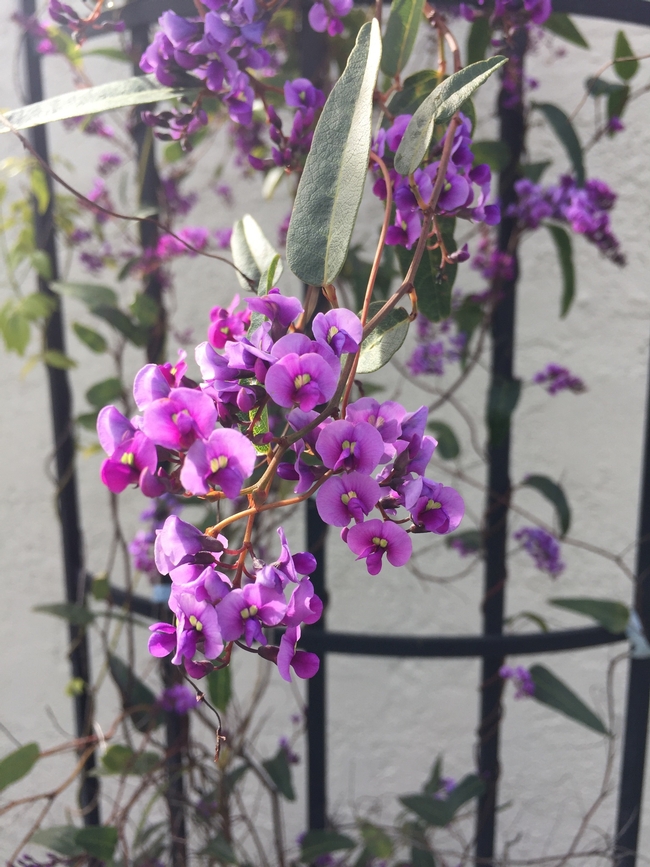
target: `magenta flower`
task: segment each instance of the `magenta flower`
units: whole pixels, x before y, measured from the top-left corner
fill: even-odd
[[[222,349],[228,341],[234,341],[245,334],[250,322],[250,311],[235,312],[240,300],[237,293],[228,308],[214,307],[210,312],[211,324],[208,331],[208,341],[215,349]]]
[[[515,699],[533,696],[535,692],[535,685],[529,670],[522,666],[512,667],[504,664],[499,670],[499,674],[504,680],[511,679],[515,688]]]
[[[226,642],[238,640],[243,635],[249,648],[255,640],[262,644],[266,644],[267,640],[262,631],[262,626],[275,626],[281,622],[288,607],[283,596],[270,588],[250,583],[242,589],[234,589],[219,603],[218,610],[223,637]]]
[[[179,450],[189,448],[197,438],[207,439],[214,429],[217,417],[217,412],[211,399],[197,389],[177,388],[172,391],[169,397],[156,400],[149,404],[144,411],[143,430],[156,444],[167,448]]]
[[[313,624],[320,619],[323,609],[323,602],[315,593],[313,585],[309,579],[306,578],[297,585],[290,598],[282,624],[289,626],[297,626],[302,623]]]
[[[185,593],[177,597],[172,594],[169,604],[177,619],[176,636],[176,652],[171,661],[175,665],[179,664],[183,658],[192,659],[200,648],[207,659],[215,659],[221,654],[224,644],[217,614],[213,605],[208,602],[199,602],[190,594]]]
[[[337,377],[332,368],[320,355],[311,352],[303,355],[290,353],[279,359],[267,372],[265,384],[268,393],[277,405],[288,408],[295,406],[306,412],[321,404],[326,403],[336,393]]]
[[[201,552],[216,552],[209,557],[213,562],[218,558],[218,554],[226,547],[227,541],[221,534],[217,539],[206,536],[196,527],[184,521],[174,514],[166,519],[162,529],[158,530],[154,547],[154,555],[156,567],[161,575],[170,574],[175,567],[196,561],[193,559]]]
[[[366,559],[369,574],[376,575],[381,571],[384,553],[392,566],[404,566],[410,558],[412,551],[412,542],[408,533],[399,525],[389,521],[384,522],[378,519],[372,519],[363,523],[357,524],[348,531],[346,541],[351,550],[357,555],[357,559]]]
[[[363,328],[359,317],[351,311],[344,308],[331,309],[325,313],[319,313],[313,318],[312,329],[315,340],[322,344],[331,348],[338,358],[344,353],[356,353],[362,341]]]
[[[327,0],[327,4],[319,2],[315,3],[310,9],[308,15],[310,26],[317,32],[327,32],[330,37],[340,35],[343,31],[344,27],[341,19],[349,14],[353,5],[353,0]]]
[[[155,444],[140,431],[136,431],[133,437],[118,446],[110,457],[103,462],[100,473],[102,482],[107,486],[112,493],[120,493],[130,484],[138,484],[145,475],[153,476],[157,467],[157,454]],[[148,490],[147,485],[143,485],[143,493]],[[160,493],[157,489],[154,496]]]
[[[176,684],[165,689],[158,698],[157,704],[166,711],[182,715],[186,714],[197,705],[197,698],[195,693],[188,687],[182,684]]]
[[[214,430],[206,441],[196,440],[188,450],[179,479],[187,491],[196,495],[206,494],[210,489],[218,486],[230,500],[239,496],[243,481],[249,477],[254,469],[256,454],[253,444],[241,432],[231,429]]]
[[[458,492],[454,489],[424,478],[420,496],[411,511],[411,516],[415,524],[426,529],[427,531],[439,534],[446,534],[456,529],[464,516],[464,501]]]
[[[302,304],[297,298],[282,295],[279,289],[273,287],[265,296],[258,296],[247,300],[248,309],[253,312],[261,313],[273,322],[278,322],[284,328],[288,327],[303,310]]]
[[[98,414],[97,423],[97,433],[100,444],[109,457],[113,454],[118,446],[133,438],[137,428],[114,406],[110,405],[102,408]]]
[[[354,471],[341,476],[335,476],[328,479],[317,492],[316,502],[318,513],[325,523],[333,526],[346,527],[352,519],[357,523],[361,523],[377,503],[381,496],[381,489],[378,483],[370,476]]]
[[[290,668],[293,668],[297,676],[303,679],[311,678],[319,671],[320,661],[316,654],[296,649],[297,642],[300,638],[301,630],[299,626],[290,626],[285,632],[281,639],[279,651],[277,655],[277,664],[280,675],[286,681],[291,682]]]
[[[256,583],[273,589],[277,592],[281,592],[290,582],[299,584],[303,582],[303,576],[307,576],[315,570],[317,563],[315,557],[310,552],[299,552],[292,556],[283,527],[279,527],[277,531],[281,544],[281,550],[280,557],[273,564],[264,564],[257,560],[256,575]]]
[[[367,475],[375,469],[384,452],[384,442],[378,430],[368,422],[353,423],[345,420],[337,420],[323,428],[318,438],[316,446],[325,466],[335,470],[344,469],[348,471],[356,470]]]

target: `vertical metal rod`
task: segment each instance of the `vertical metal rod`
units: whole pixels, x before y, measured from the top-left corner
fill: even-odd
[[[310,829],[324,829],[327,823],[327,788],[326,765],[327,729],[326,678],[327,654],[322,651],[319,672],[308,681],[307,695],[308,785],[308,821]],[[311,578],[316,593],[327,607],[325,544],[328,528],[317,512],[315,501],[311,499],[306,503],[307,519],[307,549],[317,558],[317,567]],[[309,630],[325,631],[325,611],[318,622],[308,627]]]
[[[501,138],[509,147],[510,161],[500,176],[499,185],[502,219],[499,229],[498,250],[513,256],[512,278],[496,278],[493,284],[494,306],[491,322],[492,351],[491,368],[491,389],[513,382],[513,361],[515,338],[515,307],[517,272],[516,248],[513,242],[515,219],[505,216],[508,207],[515,199],[514,185],[524,142],[524,121],[521,86],[527,32],[522,29],[515,33],[509,62],[505,69],[498,104]],[[507,577],[507,526],[510,492],[510,423],[508,419],[498,433],[490,431],[488,446],[488,495],[484,522],[485,544],[485,575],[483,607],[483,633],[490,635],[502,634],[505,603],[505,588]],[[476,863],[491,864],[494,855],[498,782],[502,681],[498,673],[504,659],[499,657],[484,657],[482,664],[480,721],[478,731],[478,771],[486,786],[485,794],[479,799],[476,838]],[[516,82],[517,93],[512,91],[512,82]]]
[[[628,687],[624,738],[620,778],[616,845],[614,861],[615,867],[635,867],[640,826],[650,702],[650,659],[631,659],[628,674]],[[650,367],[647,382],[645,433],[638,532],[638,539],[634,606],[641,619],[646,636],[650,634]]]
[[[57,490],[57,503],[62,545],[66,598],[68,602],[84,604],[86,585],[75,466],[75,448],[71,390],[67,371],[47,366],[53,432]],[[84,681],[84,690],[74,698],[75,728],[78,738],[92,734],[93,702],[90,686],[90,664],[88,638],[83,627],[69,624],[71,675]],[[51,280],[58,280],[58,264],[54,230],[54,206],[51,179],[46,176],[50,200],[44,214],[34,207],[35,246],[48,255],[51,267]],[[98,800],[99,782],[97,777],[89,775],[95,768],[95,753],[90,753],[80,778],[79,802],[85,825],[100,824]],[[50,288],[49,281],[38,277],[38,290],[58,303],[45,328],[44,349],[65,353],[64,321],[61,300]],[[31,35],[25,32],[24,43],[26,56],[27,102],[34,103],[43,99],[41,60]],[[29,139],[35,150],[45,162],[49,161],[46,130],[43,125],[29,130]],[[35,0],[21,0],[21,11],[24,16],[31,17],[36,13]]]
[[[186,822],[186,800],[183,769],[189,748],[189,723],[187,717],[169,711],[166,715],[166,737],[167,755],[166,760],[167,782],[166,797],[170,819],[171,855],[171,867],[186,867],[188,860]],[[148,208],[156,217],[159,207],[160,179],[155,162],[154,141],[151,128],[141,121],[141,109],[136,109],[131,134],[136,145],[139,195],[138,202],[141,209]],[[163,296],[163,282],[160,268],[154,268],[144,279],[144,294],[156,302],[158,309],[158,319],[151,329],[146,349],[147,362],[161,364],[164,360],[167,327],[167,319]],[[137,62],[149,43],[149,24],[142,24],[131,29],[132,53],[134,60],[133,71],[135,75],[143,74]],[[151,222],[139,222],[139,235],[142,251],[155,250],[159,236],[158,226]],[[164,659],[161,663],[162,678],[165,688],[183,682],[179,669]],[[167,608],[160,619],[166,619],[172,615]]]

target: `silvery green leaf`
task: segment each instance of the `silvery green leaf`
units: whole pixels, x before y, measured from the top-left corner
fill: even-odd
[[[235,223],[231,239],[231,249],[234,263],[241,273],[237,272],[237,279],[243,290],[253,290],[259,283],[262,276],[270,267],[275,258],[279,256],[253,217],[249,213]],[[282,272],[282,265],[280,260],[276,265],[274,273],[275,279],[279,279]]]
[[[409,58],[413,48],[422,16],[423,10],[422,0],[393,0],[384,37],[384,43],[381,67],[383,73],[391,78],[400,74]]]
[[[405,340],[409,326],[409,316],[405,308],[394,308],[384,318],[370,333],[362,342],[357,369],[357,373],[361,374],[370,373],[383,367],[399,349]],[[369,313],[369,321],[382,307],[384,302],[379,301],[371,303]]]

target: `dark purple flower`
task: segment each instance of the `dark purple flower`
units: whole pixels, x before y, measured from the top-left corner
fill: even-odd
[[[346,527],[353,520],[357,523],[362,522],[365,518],[376,505],[381,495],[380,485],[371,476],[355,471],[340,476],[335,476],[327,480],[317,492],[316,503],[319,514],[325,523],[333,526]]]
[[[384,442],[378,430],[368,422],[355,423],[343,420],[337,420],[323,428],[318,438],[316,448],[326,467],[336,470],[343,469],[350,471],[355,470],[366,475],[370,474],[377,466],[384,452]]]
[[[464,502],[461,496],[454,488],[424,479],[420,496],[411,512],[411,517],[416,525],[436,534],[445,534],[453,531],[459,526],[464,514]]]
[[[281,594],[270,588],[256,584],[248,584],[244,588],[232,590],[218,605],[219,619],[224,641],[234,641],[244,637],[249,648],[255,640],[262,644],[266,644],[267,640],[262,631],[262,626],[274,626],[280,623],[287,609],[287,604]]]
[[[177,619],[176,638],[176,653],[172,658],[171,663],[177,665],[185,658],[192,660],[197,650],[201,649],[208,660],[216,659],[221,653],[224,645],[216,609],[210,602],[199,602],[192,594],[184,593],[177,596],[171,595],[169,604]]]
[[[144,410],[143,431],[158,445],[172,449],[188,449],[197,438],[207,439],[214,429],[217,417],[217,412],[213,403],[205,394],[198,390],[187,388],[177,388],[172,391],[168,397],[152,401]]]
[[[172,570],[181,565],[194,561],[194,556],[203,551],[219,551],[219,547],[223,550],[226,542],[225,538],[221,536],[216,540],[206,536],[196,527],[184,521],[174,514],[166,519],[162,529],[158,529],[154,549],[154,553],[156,566],[161,575],[169,574]]]
[[[290,626],[285,632],[281,640],[277,660],[278,669],[281,676],[285,681],[291,682],[290,668],[294,669],[298,677],[305,680],[312,677],[319,671],[320,661],[316,654],[296,649],[297,642],[300,638],[301,630],[299,626]]]
[[[533,559],[537,568],[555,578],[564,570],[565,566],[561,559],[560,547],[556,539],[549,533],[539,527],[525,527],[514,534],[514,538],[519,541]]]
[[[541,384],[545,386],[545,389],[549,394],[554,395],[561,391],[570,391],[577,394],[586,391],[585,383],[578,377],[574,375],[566,368],[550,362],[543,370],[537,372],[533,377],[532,381],[536,384]]]
[[[336,393],[337,377],[330,364],[319,355],[312,352],[301,355],[290,353],[279,359],[268,371],[265,381],[266,390],[275,403],[283,407],[297,406],[306,412],[321,404],[325,403]]]
[[[533,696],[535,692],[535,685],[529,670],[522,666],[513,667],[505,665],[499,669],[499,675],[504,679],[512,679],[515,689],[515,699]]]
[[[338,358],[344,353],[356,353],[362,341],[363,328],[358,316],[351,311],[344,308],[337,308],[324,313],[319,313],[313,318],[312,329],[315,340],[331,348]]]
[[[243,481],[249,477],[254,469],[256,454],[254,446],[243,434],[233,429],[220,429],[212,432],[207,440],[196,440],[188,450],[180,476],[180,481],[188,492],[197,495],[206,494],[210,489],[219,486],[228,499],[235,499],[239,494]]]
[[[317,564],[314,555],[308,552],[300,552],[292,556],[283,527],[278,527],[277,531],[281,544],[281,551],[280,556],[274,563],[268,564],[259,563],[256,567],[256,583],[273,589],[280,592],[290,583],[300,584],[305,576],[311,574],[315,569]]]
[[[237,293],[228,308],[214,307],[210,312],[211,324],[208,331],[208,340],[215,349],[222,349],[228,341],[234,341],[245,334],[250,322],[250,311],[235,312],[240,300]]]
[[[411,557],[412,549],[412,542],[410,536],[401,526],[390,521],[382,521],[378,519],[372,519],[363,523],[354,525],[347,533],[346,541],[351,550],[357,555],[357,559],[366,559],[368,574],[375,575],[381,571],[382,565],[382,559],[385,554],[389,562],[396,567],[405,565]]]
[[[157,702],[160,707],[167,711],[182,715],[186,714],[197,705],[197,698],[195,693],[188,687],[182,684],[176,684],[165,689],[159,697]]]

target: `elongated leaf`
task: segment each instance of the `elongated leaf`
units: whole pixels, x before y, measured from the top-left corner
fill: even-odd
[[[448,548],[462,547],[463,552],[469,554],[481,552],[482,544],[482,533],[478,530],[468,530],[445,537],[445,543]]]
[[[438,86],[421,105],[410,120],[395,156],[395,168],[401,175],[408,175],[416,170],[426,155],[432,138],[435,123],[449,120],[478,87],[484,83],[495,71],[506,63],[506,57],[496,56],[487,60],[477,62],[453,74]]]
[[[156,727],[164,722],[164,714],[156,705],[156,698],[152,691],[137,677],[119,657],[109,653],[108,658],[110,672],[121,694],[124,710],[128,712],[133,708],[139,708],[131,712],[132,722],[139,731],[146,732],[151,728]]]
[[[617,58],[628,58],[633,57],[635,53],[630,44],[623,30],[617,32],[615,43],[614,54],[614,71],[623,81],[629,81],[637,72],[639,68],[639,61],[635,59],[627,60],[620,60]]]
[[[458,457],[460,451],[460,447],[456,435],[450,426],[439,420],[430,420],[427,426],[427,430],[434,434],[437,441],[436,455],[440,456],[447,461]]]
[[[542,475],[528,475],[522,482],[522,486],[532,487],[545,497],[555,508],[561,532],[561,537],[565,536],[570,527],[571,519],[571,511],[565,494],[561,486],[547,477]]]
[[[626,85],[620,88],[620,90],[611,92],[607,98],[607,113],[608,121],[611,121],[613,117],[620,118],[622,116],[631,92],[630,86]]]
[[[117,828],[109,826],[90,826],[79,829],[76,834],[74,839],[76,844],[80,846],[86,853],[100,859],[107,860],[111,858],[114,852],[118,837],[118,833]]]
[[[136,346],[142,347],[146,345],[148,337],[148,329],[142,327],[133,322],[127,315],[120,310],[110,306],[98,305],[92,308],[92,313],[110,324],[116,330]]]
[[[32,835],[30,842],[40,845],[54,851],[59,854],[71,857],[77,857],[85,854],[85,850],[76,843],[76,836],[79,830],[76,826],[55,826],[50,828],[38,830]]]
[[[468,36],[467,45],[467,63],[470,64],[483,60],[491,40],[491,31],[488,18],[485,16],[479,16],[473,20]]]
[[[582,147],[572,123],[564,111],[554,104],[546,103],[534,103],[533,107],[542,112],[554,131],[558,139],[565,149],[573,166],[578,186],[584,186],[585,176]]]
[[[573,255],[571,239],[566,230],[561,227],[556,225],[546,224],[555,245],[562,274],[563,284],[563,288],[561,300],[560,313],[561,317],[565,317],[568,313],[572,304],[575,294],[575,272],[573,260]]]
[[[64,619],[73,625],[86,626],[94,621],[95,616],[89,609],[82,605],[75,603],[55,603],[35,606],[32,610],[36,612],[50,614]]]
[[[118,297],[114,290],[106,286],[91,284],[71,282],[56,281],[51,284],[51,288],[59,294],[76,298],[84,303],[91,311],[98,306],[105,307],[118,307]]]
[[[284,749],[280,748],[277,753],[272,759],[264,761],[263,766],[280,793],[289,801],[295,801],[296,797],[292,781],[291,768],[288,761],[287,753]]]
[[[107,774],[136,775],[140,776],[150,773],[161,761],[161,756],[153,752],[134,752],[128,745],[114,744],[109,747],[102,758],[102,772]]]
[[[35,742],[24,745],[0,760],[0,791],[28,774],[38,759],[40,754],[40,748]]]
[[[282,265],[278,255],[258,224],[251,215],[247,214],[235,223],[231,239],[231,248],[234,264],[243,274],[236,272],[237,279],[242,289],[250,291],[256,287],[264,273],[268,271],[272,263],[278,258],[274,272],[275,280],[279,279],[282,272]]]
[[[479,777],[474,774],[468,774],[450,791],[446,799],[446,802],[452,812],[452,816],[463,806],[471,800],[482,795],[485,789],[485,784]]]
[[[122,397],[123,390],[121,381],[116,378],[110,378],[92,386],[86,393],[86,398],[89,403],[99,409]]]
[[[280,255],[276,253],[260,277],[257,289],[257,295],[266,295],[274,287],[282,273],[283,268]]]
[[[472,143],[472,151],[474,154],[474,164],[487,163],[493,172],[501,172],[507,167],[510,161],[511,155],[510,149],[506,142],[500,141],[479,140]]]
[[[357,373],[361,374],[370,373],[383,367],[401,347],[407,335],[409,326],[409,317],[407,311],[403,308],[394,308],[373,330],[365,339],[362,344],[357,369]],[[370,304],[369,321],[381,308],[384,302],[378,301]]]
[[[221,711],[226,711],[231,697],[231,672],[230,665],[213,671],[207,676],[208,692],[211,702]]]
[[[451,313],[451,297],[457,271],[457,265],[447,263],[441,271],[442,257],[440,247],[432,250],[426,249],[423,255],[413,281],[416,293],[419,312],[431,321],[438,322],[449,317]],[[399,246],[395,248],[402,275],[405,276],[413,258],[413,252]],[[455,252],[456,246],[452,234],[442,232],[448,252]]]
[[[318,123],[297,192],[286,242],[287,261],[294,274],[305,283],[317,286],[332,282],[339,274],[345,262],[366,179],[371,138],[373,94],[381,55],[381,38],[376,19],[362,27],[345,69],[329,96]]]
[[[521,390],[521,380],[507,379],[496,376],[491,385],[488,398],[487,421],[491,440],[494,445],[499,445],[504,441],[510,426],[510,419],[518,402]]]
[[[425,794],[415,794],[400,797],[399,799],[403,805],[429,825],[436,827],[443,827],[449,823],[453,817],[453,813],[445,800],[435,798],[431,795]]]
[[[303,837],[301,843],[301,853],[300,860],[307,864],[309,864],[322,855],[337,851],[346,850],[355,848],[356,842],[349,837],[330,830],[310,830]]]
[[[368,821],[360,821],[359,827],[366,849],[371,858],[376,858],[384,860],[390,858],[393,852],[393,844],[391,839],[387,833],[381,828]]]
[[[589,45],[582,34],[578,29],[570,16],[565,13],[553,12],[544,22],[543,27],[566,41],[583,48],[588,49]]]
[[[106,351],[107,347],[107,343],[104,337],[99,333],[87,327],[80,323],[74,322],[73,329],[78,338],[94,353],[102,353]]]
[[[4,113],[3,116],[15,129],[22,130],[50,122],[88,115],[129,106],[152,103],[164,100],[193,95],[198,88],[168,87],[161,85],[153,75],[146,75],[108,83],[71,92]],[[9,132],[8,127],[0,121],[0,133]]]
[[[593,97],[605,96],[627,90],[628,86],[617,82],[610,82],[602,78],[596,78],[590,77],[585,82],[585,87],[589,95]]]
[[[570,718],[601,734],[609,734],[602,721],[572,690],[543,665],[535,665],[529,670],[535,686],[534,699],[561,712]]]
[[[216,858],[219,862],[229,864],[236,864],[238,859],[231,845],[220,832],[215,838],[211,839],[201,851],[200,855],[210,855]]]
[[[411,54],[415,41],[422,16],[423,7],[422,0],[393,0],[384,36],[381,69],[383,73],[391,78],[399,75],[404,68]]]
[[[440,79],[437,72],[433,70],[420,70],[407,78],[403,84],[402,90],[396,92],[392,97],[389,104],[390,113],[394,116],[401,114],[413,114],[435,87]],[[388,119],[384,122],[389,125]]]
[[[630,612],[628,607],[622,603],[613,600],[586,598],[555,598],[548,600],[549,604],[582,614],[595,620],[606,629],[614,634],[620,634],[624,633],[630,619]]]
[[[57,369],[66,370],[71,369],[77,366],[77,362],[73,359],[59,351],[50,349],[45,351],[42,357],[44,362],[49,366]]]

